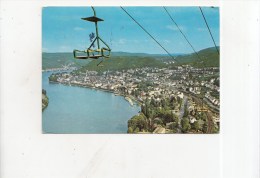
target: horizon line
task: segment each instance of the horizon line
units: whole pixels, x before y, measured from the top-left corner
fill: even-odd
[[[166,56],[169,54],[163,53],[152,53],[138,52],[134,52],[118,51],[111,51],[111,53],[123,53],[136,54],[140,54],[155,55],[166,55]],[[42,51],[42,53],[73,53],[73,51],[69,51],[55,52]],[[185,52],[187,53],[183,52],[177,52],[173,53],[169,53],[172,54],[192,54],[195,52]],[[209,47],[198,50],[197,52],[199,52],[203,50],[211,48],[215,48],[215,46],[211,46],[213,47]],[[216,46],[219,48],[220,48],[220,46]]]

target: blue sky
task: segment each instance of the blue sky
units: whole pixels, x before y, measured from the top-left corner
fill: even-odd
[[[89,36],[90,32],[95,32],[95,28],[94,23],[88,22],[80,19],[84,17],[94,16],[91,7],[43,7],[42,28],[42,44],[43,52],[71,52],[75,49],[83,50],[90,45]],[[114,52],[118,51],[138,53],[165,54],[166,52],[156,43],[119,7],[95,7],[97,17],[104,19],[104,21],[99,23],[99,35],[110,47]],[[162,7],[123,7],[150,33],[171,53],[189,53],[193,52],[190,47]],[[194,47],[196,51],[206,48],[214,46],[213,42],[208,31],[200,11],[198,7],[166,7],[173,18]],[[219,45],[219,8],[202,7],[212,33],[217,45]]]

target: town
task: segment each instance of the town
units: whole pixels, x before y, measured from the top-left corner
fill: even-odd
[[[132,69],[107,71],[103,72],[91,71],[80,71],[64,72],[52,74],[49,78],[50,82],[58,83],[68,85],[73,85],[103,90],[114,93],[116,95],[123,95],[130,105],[137,104],[141,105],[141,113],[128,120],[128,133],[219,133],[219,108],[220,104],[219,95],[219,67],[196,68],[189,65],[182,65],[169,68],[145,67]]]

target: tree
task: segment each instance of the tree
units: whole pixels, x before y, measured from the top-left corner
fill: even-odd
[[[173,100],[171,103],[170,101],[170,108],[174,109],[175,108],[175,104]]]
[[[177,100],[177,102],[181,105],[182,100],[178,95]]]
[[[220,83],[219,79],[216,79],[213,84],[219,87],[220,86],[219,82]]]
[[[212,133],[219,133],[219,127],[214,126],[212,130]]]
[[[208,126],[208,122],[206,122],[208,121],[204,122],[202,130],[204,133],[207,133]]]
[[[142,106],[141,104],[141,111],[143,114],[147,116],[147,107],[144,103]]]
[[[207,119],[206,113],[204,112],[202,112],[201,117],[203,121],[206,121]]]
[[[137,119],[137,128],[138,126],[139,130],[141,130],[146,129],[144,130],[148,129],[148,124],[146,116],[144,114],[140,114]]]
[[[150,118],[155,118],[156,117],[156,113],[154,109],[152,108],[148,110],[148,114],[147,117]]]
[[[54,74],[53,74],[49,77],[49,81],[57,82],[58,77]]]
[[[158,125],[163,125],[163,123],[162,119],[158,118],[156,118],[154,119],[154,123],[156,123]]]
[[[150,104],[154,106],[155,108],[157,106],[156,102],[154,98],[152,98]]]
[[[175,114],[175,121],[174,121],[178,126],[179,120],[179,119]]]
[[[181,121],[182,130],[185,134],[186,133],[191,129],[191,126],[189,122],[189,119],[185,117],[185,119],[184,117]]]
[[[166,107],[167,106],[166,101],[167,100],[163,99],[161,101],[161,105],[162,107]]]
[[[134,131],[134,133],[136,133],[140,132],[140,129],[137,127]]]
[[[189,113],[187,108],[185,108],[184,113],[183,117],[184,115],[184,117],[188,117]]]
[[[128,121],[128,128],[130,128],[131,127],[134,132],[135,132],[138,127],[139,131],[145,129],[143,130],[148,130],[148,120],[144,114],[142,112],[141,114],[134,116],[129,120]]]
[[[198,121],[195,121],[193,124],[193,128],[197,131],[200,129]]]
[[[170,122],[174,122],[175,120],[175,115],[173,114],[174,113],[169,112],[165,113],[165,114],[163,118],[165,119],[163,119],[164,123],[165,124]]]
[[[42,94],[46,95],[46,90],[44,89],[42,89]]]
[[[129,127],[128,129],[128,133],[133,133],[133,131],[132,127]]]

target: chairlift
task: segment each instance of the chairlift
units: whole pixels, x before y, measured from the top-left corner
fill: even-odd
[[[94,16],[83,18],[80,19],[95,23],[96,32],[96,36],[90,45],[87,49],[83,51],[74,49],[73,54],[75,59],[86,59],[90,58],[92,59],[105,58],[109,58],[110,56],[111,50],[109,46],[99,37],[98,28],[98,22],[104,21],[104,20],[97,17],[96,18],[96,13],[94,7],[91,7],[93,11],[94,15]],[[100,48],[100,40],[104,45],[105,47]],[[97,49],[93,49],[95,48],[95,41],[97,44]]]

